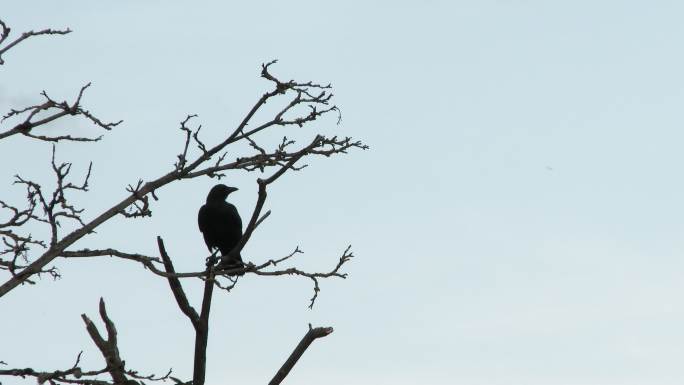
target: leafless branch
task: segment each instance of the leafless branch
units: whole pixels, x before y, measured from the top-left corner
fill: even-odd
[[[165,381],[172,378],[171,376],[172,372],[172,369],[168,369],[170,370],[164,375],[161,375],[161,376],[153,374],[147,375],[139,374],[139,372],[131,370],[127,370],[126,373],[129,376],[136,379],[142,380],[155,381],[153,382],[161,381]]]
[[[254,135],[269,127],[277,126],[285,122],[299,121],[306,123],[318,118],[334,110],[329,108],[330,94],[321,95],[321,91],[326,91],[331,86],[317,84],[310,82],[280,81],[268,71],[273,62],[262,66],[261,76],[275,84],[274,89],[263,94],[228,137],[221,142],[210,147],[203,144],[197,136],[199,128],[193,130],[186,126],[192,116],[187,117],[181,124],[181,129],[185,134],[185,145],[178,160],[169,172],[153,180],[147,182],[139,181],[136,186],[130,185],[128,189],[129,195],[124,199],[62,238],[52,239],[46,251],[38,258],[32,261],[0,286],[0,297],[42,270],[56,258],[63,255],[65,250],[75,242],[94,230],[101,224],[119,214],[133,217],[151,215],[151,209],[148,195],[154,196],[156,190],[176,181],[206,176],[219,178],[224,171],[233,170],[260,170],[272,167],[278,168],[270,177],[258,180],[259,188],[258,202],[237,250],[241,250],[249,239],[260,218],[266,196],[266,187],[281,176],[287,171],[301,169],[303,165],[295,165],[299,160],[307,156],[318,155],[328,156],[345,153],[351,148],[364,149],[368,148],[363,143],[346,138],[328,137],[316,135],[310,143],[298,150],[288,150],[294,145],[293,141],[284,138],[282,143],[274,150],[269,152],[259,145],[267,154],[258,150],[256,155],[237,158],[234,162],[225,163],[227,146],[248,138],[256,143]],[[290,96],[282,110],[269,120],[259,124],[252,125],[251,121],[259,110],[270,100]],[[294,106],[312,104],[329,105],[312,115],[310,111],[298,117],[289,115],[295,113]],[[198,153],[193,161],[189,143],[190,137],[194,138]],[[147,261],[146,267],[156,273],[166,273],[152,268],[154,263]],[[43,206],[39,193],[35,199]],[[252,128],[246,130],[248,123]],[[227,272],[216,272],[221,275]]]
[[[298,171],[308,167],[303,158],[319,155],[327,157],[354,149],[368,149],[366,145],[351,138],[311,134],[311,140],[300,146],[286,136],[274,147],[259,142],[258,134],[272,127],[287,131],[296,130],[327,115],[337,115],[337,125],[341,119],[340,109],[332,103],[332,86],[310,82],[282,81],[270,72],[273,61],[262,65],[261,76],[272,84],[272,88],[261,96],[238,124],[227,131],[228,135],[218,143],[206,144],[198,137],[202,126],[191,121],[197,115],[188,115],[180,124],[184,142],[173,167],[164,174],[145,183],[142,179],[126,188],[128,196],[89,221],[83,220],[83,211],[65,197],[70,190],[88,192],[92,162],[82,183],[74,184],[69,176],[72,164],[55,161],[55,143],[63,141],[90,142],[100,140],[102,136],[90,137],[39,134],[37,128],[66,116],[81,116],[105,130],[110,130],[122,122],[105,123],[80,105],[89,83],[83,86],[73,102],[58,102],[42,91],[43,103],[11,110],[2,117],[0,124],[10,120],[14,126],[0,133],[0,140],[17,134],[53,144],[51,163],[57,186],[50,192],[34,181],[17,176],[14,183],[26,187],[27,201],[25,209],[0,200],[0,213],[7,213],[0,223],[0,270],[8,271],[11,276],[0,288],[0,298],[22,283],[33,283],[32,278],[43,273],[58,277],[58,271],[49,265],[56,258],[85,258],[107,256],[138,262],[153,273],[166,278],[179,308],[188,318],[195,331],[194,371],[192,382],[185,382],[171,376],[171,370],[164,375],[147,375],[128,369],[119,352],[117,329],[107,313],[104,300],[100,299],[99,312],[106,334],[102,333],[86,314],[81,315],[88,333],[106,362],[104,369],[87,371],[80,368],[81,352],[73,366],[65,370],[39,371],[29,368],[0,370],[0,376],[33,377],[41,384],[127,385],[142,384],[146,381],[172,381],[179,385],[204,385],[209,327],[209,317],[214,287],[230,291],[244,273],[265,276],[300,276],[313,281],[314,291],[309,307],[313,307],[320,291],[319,280],[332,277],[346,278],[347,274],[341,272],[342,266],[354,256],[348,246],[333,269],[327,272],[307,272],[294,267],[284,268],[279,266],[302,252],[298,247],[288,255],[257,265],[250,263],[238,269],[222,269],[223,264],[208,263],[205,271],[177,273],[161,237],[157,237],[160,258],[134,253],[126,253],[112,248],[68,250],[78,241],[105,222],[118,215],[131,218],[152,216],[150,196],[157,201],[156,191],[173,182],[205,176],[220,179],[233,170],[271,174],[257,179],[257,200],[243,236],[231,252],[223,257],[223,262],[242,250],[260,224],[271,214],[270,209],[263,213],[269,186],[289,171]],[[280,384],[314,339],[332,334],[333,328],[315,328],[310,329],[269,384]],[[29,31],[7,44],[10,28],[0,19],[0,65],[4,63],[1,55],[29,37],[52,34],[68,34],[70,30],[55,30]],[[199,315],[188,299],[179,279],[191,277],[204,280],[204,290]],[[50,241],[37,239],[25,230],[31,224],[48,225]],[[257,121],[258,112],[269,102],[279,102],[274,114],[261,121]],[[66,235],[61,233],[64,220],[77,228]],[[240,154],[227,147],[241,141],[246,145]],[[39,247],[45,250],[32,261],[28,252]],[[218,279],[228,279],[232,283],[224,286]],[[103,375],[111,376],[111,382],[102,380]]]
[[[47,35],[64,35],[73,32],[69,29],[61,30],[46,29],[38,31],[33,31],[33,30],[23,33],[18,37],[14,40],[8,43],[3,47],[2,46],[5,42],[11,32],[11,28],[6,25],[1,19],[0,22],[0,65],[4,65],[4,61],[2,57],[7,51],[23,41],[29,38],[34,36]]]
[[[126,384],[128,380],[126,376],[126,372],[118,350],[117,332],[114,324],[108,316],[106,310],[104,300],[100,298],[99,310],[100,316],[105,325],[107,333],[107,339],[103,338],[99,332],[97,326],[84,314],[81,315],[90,336],[100,351],[106,362],[107,370],[115,384]]]
[[[22,210],[3,201],[0,201],[0,208],[6,209],[11,212],[10,218],[5,222],[0,224],[0,239],[5,248],[0,250],[0,270],[7,270],[14,275],[17,269],[25,267],[17,264],[17,260],[29,261],[27,256],[31,245],[39,246],[43,248],[47,247],[43,241],[34,239],[30,234],[23,235],[18,233],[16,229],[31,220],[42,220],[34,214],[37,205],[34,192],[28,189],[28,207]],[[11,260],[6,260],[1,257],[10,255]],[[26,281],[30,283],[33,281]]]
[[[88,142],[99,141],[103,136],[93,137],[76,137],[69,135],[50,136],[34,134],[33,129],[51,122],[68,115],[73,116],[82,116],[89,120],[94,124],[106,130],[110,130],[121,123],[122,121],[110,123],[106,123],[95,117],[92,113],[81,106],[81,100],[86,89],[92,84],[88,83],[81,88],[75,101],[71,105],[66,101],[58,102],[54,100],[44,91],[40,94],[46,99],[42,104],[34,105],[18,109],[12,109],[1,118],[0,123],[11,118],[17,118],[21,116],[25,116],[22,122],[17,124],[12,128],[6,131],[0,133],[0,140],[17,134],[21,134],[25,136],[44,141],[53,142],[65,141]]]
[[[103,381],[97,377],[107,372],[113,376],[112,371],[116,373],[116,377],[120,379],[126,376],[139,380],[155,381],[166,381],[172,379],[170,370],[164,375],[145,375],[133,370],[127,370],[123,368],[123,361],[117,361],[118,351],[116,344],[115,330],[113,324],[104,311],[104,305],[101,300],[100,312],[107,329],[108,335],[107,341],[101,337],[97,328],[87,316],[83,315],[86,326],[91,336],[95,335],[94,340],[98,346],[104,345],[107,355],[115,357],[111,359],[105,357],[108,366],[102,369],[86,371],[79,366],[83,352],[79,352],[74,364],[70,368],[61,370],[35,370],[31,368],[0,369],[0,376],[11,376],[24,378],[29,377],[35,378],[40,385],[47,382],[53,385],[58,384],[107,385],[137,385],[138,382],[129,380],[125,382],[113,382]],[[110,367],[110,362],[115,362],[116,366]],[[2,360],[0,363],[6,365]]]
[[[15,277],[19,276],[18,270],[22,270],[28,267],[28,254],[31,245],[48,248],[46,242],[34,239],[31,234],[20,234],[18,229],[30,222],[36,222],[48,225],[51,233],[49,245],[53,248],[59,237],[58,229],[60,228],[62,219],[67,219],[85,225],[81,218],[82,210],[69,203],[66,196],[68,191],[73,190],[87,192],[92,168],[92,162],[89,167],[86,176],[81,184],[75,184],[67,179],[71,169],[71,163],[62,163],[58,164],[55,160],[55,148],[53,144],[51,165],[56,181],[56,187],[51,193],[47,193],[38,183],[16,176],[14,184],[25,186],[26,190],[27,208],[22,210],[3,201],[0,201],[0,207],[10,212],[10,219],[0,225],[0,239],[6,248],[0,251],[0,270],[8,270]],[[59,274],[56,268],[42,268],[37,273],[48,273],[54,278],[58,278]],[[18,264],[18,260],[24,261],[26,265]],[[38,207],[42,208],[42,213],[36,212]],[[11,259],[3,259],[2,256],[10,256]]]
[[[139,262],[156,275],[169,279],[175,298],[184,314],[194,323],[199,319],[197,313],[190,305],[180,285],[180,278],[198,278],[205,279],[209,276],[207,271],[176,273],[170,258],[166,261],[165,256],[166,251],[163,245],[163,241],[158,237],[160,253],[164,262],[165,271],[160,270],[154,263],[159,263],[159,258],[121,252],[113,249],[96,250],[64,251],[61,256],[67,258],[78,258],[108,256]],[[342,266],[352,258],[351,246],[348,246],[342,254],[334,268],[327,272],[307,272],[294,267],[278,270],[266,270],[271,267],[275,267],[295,256],[304,252],[298,247],[288,255],[277,259],[271,259],[258,265],[250,263],[242,268],[219,270],[214,270],[215,278],[222,277],[228,278],[242,274],[253,274],[263,276],[298,276],[310,279],[314,285],[314,294],[310,300],[309,308],[313,307],[320,291],[319,280],[333,277],[345,279],[348,275],[341,272]],[[234,281],[227,287],[223,286],[214,278],[214,284],[221,289],[230,290],[235,285]]]
[[[35,377],[39,384],[41,384],[47,381],[51,382],[70,383],[83,377],[94,376],[106,372],[106,370],[88,371],[83,371],[79,366],[82,353],[81,351],[77,356],[76,361],[72,367],[65,370],[43,371],[38,371],[31,368],[11,369],[0,370],[0,376],[12,376],[24,378],[29,377]]]
[[[277,385],[281,383],[314,340],[320,338],[330,335],[333,331],[333,327],[322,327],[312,328],[310,324],[308,331],[299,343],[283,365],[269,383],[269,385]]]
[[[120,211],[120,214],[128,218],[148,217],[152,215],[150,208],[148,196],[140,193],[141,186],[143,185],[143,180],[139,179],[135,187],[129,184],[125,190],[133,195],[132,196],[136,197],[136,200],[132,202],[131,207],[130,206]]]
[[[160,253],[164,262],[164,266],[167,274],[172,274],[167,277],[170,287],[180,309],[189,319],[196,330],[198,328],[199,320],[199,316],[195,309],[190,304],[179,280],[175,275],[175,270],[172,262],[166,251],[163,241],[161,237],[157,237],[157,241]]]
[[[163,262],[159,258],[146,256],[139,254],[134,254],[124,253],[111,248],[109,249],[97,250],[85,249],[74,251],[64,251],[61,256],[65,258],[82,258],[104,256],[116,257],[136,261],[141,263],[147,267],[150,265],[154,266],[153,263],[159,263]]]
[[[320,291],[319,283],[318,279],[323,278],[336,277],[345,279],[347,277],[347,273],[340,273],[341,267],[353,257],[351,251],[351,244],[343,253],[334,269],[326,273],[308,273],[295,268],[289,268],[284,270],[272,271],[264,271],[255,269],[246,271],[262,276],[271,276],[294,275],[306,277],[312,280],[314,284],[314,294],[310,300],[309,308],[313,308],[314,305]]]
[[[206,153],[206,147],[204,143],[199,139],[199,132],[203,126],[199,125],[194,131],[187,127],[188,122],[193,118],[198,116],[195,114],[192,115],[188,115],[180,124],[180,130],[184,132],[186,136],[184,147],[182,152],[177,156],[178,160],[174,165],[175,169],[179,172],[183,170],[187,162],[188,149],[190,144],[191,138],[193,139],[198,149],[204,153]]]
[[[214,281],[213,266],[207,266],[207,276],[204,284],[204,288],[202,304],[199,320],[196,330],[194,362],[193,371],[193,385],[204,385],[206,372],[206,353],[208,341],[209,325],[209,317],[214,285]]]
[[[205,380],[206,368],[206,352],[208,339],[209,325],[209,317],[214,284],[213,266],[210,264],[205,272],[206,276],[201,311],[199,315],[189,303],[178,278],[173,276],[167,277],[170,287],[180,309],[190,320],[195,330],[195,347],[194,356],[193,385],[203,385]],[[175,272],[172,262],[166,251],[163,241],[161,237],[157,237],[158,247],[163,260],[166,272],[172,274]]]
[[[82,210],[68,203],[66,196],[68,190],[73,190],[87,192],[89,187],[88,184],[92,169],[92,163],[90,164],[86,175],[82,184],[78,185],[66,180],[71,170],[71,163],[61,163],[58,165],[55,161],[55,147],[53,144],[52,153],[51,164],[55,177],[57,186],[49,196],[38,183],[25,179],[17,175],[14,184],[25,185],[27,190],[27,199],[29,202],[29,206],[39,204],[43,211],[43,215],[39,217],[33,214],[28,219],[35,219],[41,222],[48,224],[51,230],[51,236],[50,245],[54,246],[57,242],[59,238],[58,229],[61,225],[60,218],[66,218],[77,222],[82,226],[86,225],[81,218]],[[34,203],[36,199],[38,203]]]

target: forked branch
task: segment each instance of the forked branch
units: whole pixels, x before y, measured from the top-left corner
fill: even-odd
[[[268,152],[256,142],[254,135],[272,126],[288,126],[299,123],[305,124],[331,112],[339,112],[335,106],[329,104],[332,96],[328,91],[331,85],[322,85],[310,82],[280,81],[268,71],[273,62],[262,65],[261,76],[274,83],[274,89],[263,94],[228,137],[214,146],[207,146],[199,138],[199,127],[193,131],[187,125],[191,115],[181,123],[181,129],[185,134],[184,146],[171,171],[150,182],[139,181],[136,186],[128,187],[129,196],[61,239],[52,239],[49,248],[38,258],[14,271],[12,277],[0,287],[0,297],[27,280],[33,275],[42,272],[49,263],[59,256],[65,255],[65,250],[75,242],[94,230],[100,225],[117,215],[139,217],[151,215],[149,195],[155,198],[156,190],[176,181],[204,176],[220,178],[224,171],[235,170],[254,171],[274,167],[278,170],[268,178],[259,180],[259,196],[256,208],[238,248],[242,250],[260,219],[260,215],[266,198],[266,186],[286,172],[299,170],[305,166],[294,164],[304,157],[316,155],[328,156],[345,153],[351,149],[367,149],[367,145],[349,138],[327,137],[318,135],[307,145],[298,150],[289,150],[295,143],[285,137],[280,145],[274,151]],[[281,96],[289,97],[284,107],[269,120],[255,124],[251,122],[256,113],[269,101]],[[220,154],[230,145],[241,140],[248,141],[257,154],[237,158],[234,162],[225,163],[226,153]],[[190,152],[191,137],[197,148],[198,153],[193,161]],[[296,106],[308,106],[308,112],[300,113]],[[252,128],[247,130],[248,123]]]
[[[73,191],[87,192],[89,188],[88,184],[92,168],[92,162],[81,184],[74,183],[68,178],[71,171],[71,163],[56,163],[55,158],[55,149],[53,145],[51,165],[56,181],[56,188],[51,192],[47,191],[38,183],[16,175],[14,184],[23,185],[26,189],[27,208],[21,209],[0,200],[0,207],[8,210],[11,214],[9,220],[0,224],[0,240],[6,248],[0,250],[0,270],[8,270],[13,276],[17,277],[23,269],[27,268],[28,254],[32,246],[37,246],[43,248],[54,247],[59,238],[59,230],[64,220],[72,221],[82,226],[84,223],[81,217],[83,210],[75,207],[67,198],[68,192]],[[50,238],[49,243],[34,239],[30,233],[26,234],[21,231],[26,225],[33,223],[47,225],[50,230]],[[59,273],[53,268],[39,271],[49,273],[55,278],[59,277]]]
[[[209,326],[209,319],[214,283],[213,265],[207,266],[201,311],[199,316],[196,311],[190,304],[178,278],[171,275],[167,277],[172,292],[180,309],[189,319],[195,331],[195,342],[193,376],[193,385],[204,385],[206,372],[206,353],[208,340]],[[171,259],[166,251],[163,241],[161,237],[157,237],[158,246],[167,273],[174,274],[175,272]]]
[[[141,383],[134,380],[156,381],[166,381],[171,379],[175,380],[171,375],[171,369],[164,375],[158,375],[152,374],[146,375],[134,370],[125,369],[125,364],[119,355],[116,329],[114,323],[108,316],[106,311],[104,302],[101,298],[99,308],[100,316],[105,325],[107,334],[106,339],[101,335],[97,327],[86,315],[82,314],[88,333],[97,346],[105,360],[106,364],[103,369],[95,370],[84,370],[80,365],[83,351],[78,354],[75,362],[70,368],[59,370],[36,370],[31,367],[7,369],[0,369],[0,376],[10,376],[23,378],[32,377],[40,384],[49,383],[53,385],[60,384],[105,385],[137,385]],[[109,372],[113,382],[101,380],[101,375]],[[7,365],[2,360],[0,364]]]
[[[100,298],[99,309],[100,316],[105,325],[107,333],[107,339],[103,338],[99,332],[97,326],[84,314],[81,315],[87,330],[91,338],[97,346],[105,360],[107,369],[115,384],[127,384],[128,380],[126,376],[124,364],[119,354],[117,338],[117,332],[113,322],[109,318],[106,312],[104,300]]]
[[[92,84],[87,82],[80,90],[74,102],[70,104],[66,101],[58,102],[50,97],[44,90],[41,93],[45,100],[43,103],[18,109],[12,109],[1,118],[0,123],[4,122],[10,118],[17,119],[23,117],[23,120],[10,129],[0,133],[0,140],[14,135],[19,134],[38,140],[50,142],[68,141],[83,142],[90,142],[99,141],[102,137],[101,135],[96,137],[83,137],[67,135],[48,136],[34,133],[34,129],[66,116],[82,116],[96,125],[108,131],[122,122],[122,121],[106,123],[102,121],[81,105],[81,100],[86,89]]]

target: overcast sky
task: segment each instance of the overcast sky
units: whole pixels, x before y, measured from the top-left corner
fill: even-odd
[[[305,251],[293,264],[312,270],[329,269],[349,243],[357,257],[347,266],[348,280],[325,280],[314,310],[307,309],[313,287],[304,279],[245,277],[231,294],[215,292],[206,384],[266,384],[306,331],[308,323],[336,328],[332,336],[316,341],[284,382],[289,384],[664,385],[684,383],[684,306],[683,135],[684,73],[682,3],[674,1],[338,1],[183,2],[179,1],[1,1],[0,16],[16,32],[49,27],[74,29],[71,35],[33,38],[8,52],[0,72],[0,108],[3,112],[39,101],[42,89],[56,99],[72,100],[82,85],[92,81],[83,104],[101,119],[125,121],[97,144],[60,144],[56,158],[73,163],[73,176],[84,176],[89,159],[94,162],[90,194],[72,194],[90,220],[126,196],[125,186],[140,179],[151,180],[169,171],[184,142],[177,123],[195,112],[207,142],[215,142],[233,128],[270,84],[259,77],[260,63],[278,58],[272,72],[283,78],[332,83],[344,118],[338,127],[334,117],[292,134],[305,140],[319,132],[361,138],[372,149],[332,158],[313,159],[304,171],[285,175],[273,188],[265,208],[273,211],[242,254],[255,263],[288,253],[298,245]],[[193,337],[189,323],[177,308],[165,281],[132,262],[106,259],[55,261],[64,278],[21,287],[0,299],[0,359],[15,368],[66,369],[82,349],[86,368],[101,368],[103,360],[82,326],[81,312],[96,318],[98,297],[104,297],[119,331],[120,351],[130,369],[161,373],[172,367],[178,378],[191,378]],[[214,180],[205,178],[176,183],[159,190],[150,220],[116,218],[76,245],[156,255],[156,235],[162,235],[179,271],[200,270],[206,249],[196,225],[196,214]],[[1,198],[20,205],[25,191],[10,184],[17,173],[51,187],[50,145],[15,136],[0,143]],[[256,174],[230,174],[227,182],[241,189],[230,197],[246,218],[256,200]],[[45,133],[100,134],[99,128],[74,118],[43,129]],[[199,306],[201,282],[183,281],[192,302]],[[279,140],[284,132],[275,130],[263,139]],[[38,225],[30,231],[39,236],[46,230]],[[15,379],[0,379],[6,385],[23,383]]]

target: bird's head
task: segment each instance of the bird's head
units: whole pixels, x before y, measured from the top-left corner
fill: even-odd
[[[224,201],[230,193],[238,190],[237,188],[224,185],[225,184],[216,184],[210,191],[207,197],[207,202],[214,201]]]

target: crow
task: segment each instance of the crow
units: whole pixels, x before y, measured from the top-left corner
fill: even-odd
[[[226,258],[234,247],[238,244],[242,236],[242,221],[238,212],[235,206],[225,201],[228,195],[238,189],[234,187],[230,187],[223,184],[218,184],[212,188],[207,196],[205,204],[199,209],[198,216],[198,226],[203,235],[206,244],[210,252],[214,253],[217,247],[223,257],[219,267],[223,269],[231,269],[245,267],[239,252],[228,260]]]

